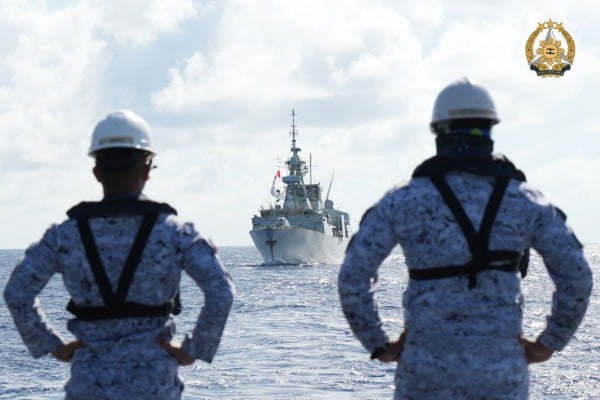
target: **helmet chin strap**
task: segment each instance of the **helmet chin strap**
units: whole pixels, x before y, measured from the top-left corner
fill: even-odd
[[[493,141],[489,136],[479,135],[472,135],[461,133],[451,133],[447,134],[438,134],[436,137],[436,149],[438,155],[461,157],[483,157],[491,155],[493,151]]]

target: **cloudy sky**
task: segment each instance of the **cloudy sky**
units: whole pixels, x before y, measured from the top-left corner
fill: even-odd
[[[600,115],[598,111],[600,79],[600,4],[596,0],[582,1],[482,1],[310,0],[92,0],[86,1],[0,0],[0,248],[23,248],[40,237],[47,225],[63,220],[65,211],[78,201],[100,199],[102,190],[91,174],[93,160],[86,155],[93,126],[111,110],[128,107],[144,117],[153,128],[158,157],[145,193],[156,199],[171,203],[219,246],[252,245],[248,233],[254,212],[272,200],[269,193],[272,177],[289,155],[291,111],[297,112],[298,143],[306,160],[313,154],[313,181],[327,185],[334,170],[336,175],[330,195],[336,206],[351,213],[355,229],[362,213],[391,186],[406,179],[416,164],[434,153],[433,137],[427,128],[435,95],[447,84],[465,75],[490,89],[502,121],[493,132],[497,151],[507,154],[550,199],[568,214],[570,224],[583,243],[599,243],[600,199]],[[524,43],[538,24],[551,18],[562,23],[577,44],[573,69],[557,79],[537,77],[527,66]]]

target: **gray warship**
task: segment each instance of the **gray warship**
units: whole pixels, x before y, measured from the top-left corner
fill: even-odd
[[[312,161],[307,165],[299,155],[301,150],[296,144],[297,131],[295,121],[296,114],[292,110],[291,141],[291,156],[285,163],[289,174],[282,177],[283,190],[275,191],[273,185],[272,193],[276,199],[275,203],[259,210],[260,214],[252,217],[252,229],[249,233],[256,247],[267,265],[298,264],[336,264],[342,262],[345,250],[350,239],[350,218],[348,213],[334,208],[334,204],[329,195],[333,179],[333,174],[324,201],[322,197],[322,188],[319,183],[313,184],[311,173],[309,183],[304,182],[312,167]]]

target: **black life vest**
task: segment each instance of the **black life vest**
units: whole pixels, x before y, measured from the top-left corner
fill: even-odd
[[[177,214],[176,210],[165,203],[157,203],[149,200],[138,198],[123,198],[100,202],[83,202],[70,209],[67,213],[70,219],[76,220],[86,255],[104,303],[104,306],[90,306],[78,305],[71,299],[66,308],[80,320],[96,320],[114,318],[148,317],[163,316],[172,313],[176,315],[180,313],[181,307],[179,292],[168,302],[157,305],[140,304],[136,302],[126,301],[127,294],[146,243],[157,218],[160,213]],[[120,276],[116,292],[113,291],[100,258],[89,224],[89,218],[100,218],[126,216],[143,214],[143,219]]]
[[[489,238],[491,229],[510,179],[525,181],[525,175],[519,170],[503,155],[495,156],[490,155],[486,157],[476,157],[466,158],[435,156],[427,160],[417,167],[413,173],[413,177],[428,177],[437,189],[459,225],[468,244],[472,258],[468,264],[445,266],[423,269],[409,269],[409,275],[411,279],[420,280],[437,279],[463,275],[467,275],[469,279],[469,288],[475,287],[477,273],[487,270],[498,270],[510,272],[520,271],[522,276],[526,275],[529,257],[529,248],[523,254],[512,250],[489,250]],[[496,178],[492,192],[484,213],[479,231],[476,231],[460,203],[443,176],[450,171],[459,171]]]

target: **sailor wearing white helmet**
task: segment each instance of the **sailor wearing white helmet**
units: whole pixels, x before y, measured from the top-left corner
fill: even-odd
[[[5,288],[4,296],[17,328],[32,356],[37,358],[50,353],[59,360],[71,363],[71,377],[65,387],[66,399],[181,399],[183,384],[177,374],[178,367],[192,364],[196,359],[211,362],[216,353],[233,300],[234,288],[212,245],[200,235],[192,223],[181,220],[169,204],[151,201],[142,194],[155,153],[150,127],[142,118],[127,109],[110,114],[95,126],[89,153],[97,162],[92,172],[103,187],[104,199],[98,202],[83,202],[68,210],[68,220],[48,228],[40,241],[31,245],[13,272]],[[60,274],[70,297],[67,308],[75,317],[68,322],[68,328],[76,339],[68,342],[59,336],[45,316],[36,297],[54,274]],[[184,270],[204,292],[205,304],[197,318],[194,330],[180,343],[171,341],[175,331],[174,314],[180,313],[179,282]]]
[[[437,155],[419,165],[408,182],[393,188],[366,212],[349,246],[339,274],[338,286],[343,311],[353,332],[375,360],[398,363],[395,378],[395,399],[497,399],[516,400],[528,398],[528,363],[545,361],[565,347],[581,322],[588,304],[592,286],[591,271],[580,244],[566,223],[566,216],[538,191],[525,183],[525,176],[506,157],[492,154],[491,127],[499,121],[494,103],[486,90],[464,78],[444,88],[437,97],[430,126],[436,137]],[[374,297],[379,266],[397,244],[402,248],[410,280],[403,296],[404,330],[398,339],[390,339],[382,324]],[[552,295],[553,306],[544,328],[535,341],[522,337],[522,297],[519,280],[526,275],[530,247],[539,253],[557,289]]]

